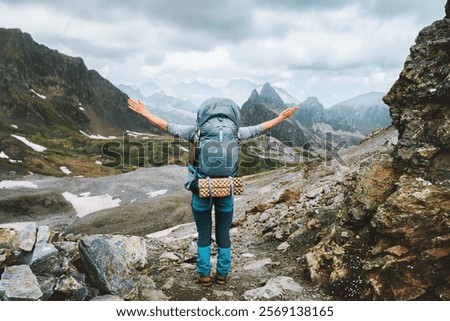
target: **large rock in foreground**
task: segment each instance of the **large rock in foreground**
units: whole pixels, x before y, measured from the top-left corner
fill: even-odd
[[[416,38],[416,44],[412,47],[399,78],[384,99],[391,109],[391,114],[395,125],[399,131],[399,141],[396,153],[397,166],[399,170],[408,172],[424,178],[434,183],[450,186],[450,154],[449,150],[450,142],[450,58],[449,54],[450,48],[450,19],[444,19],[435,22],[430,26],[423,29]]]
[[[16,266],[6,267],[2,275],[2,279],[0,281],[0,298],[4,301],[28,300],[35,301],[39,300],[43,294],[40,288],[36,277],[33,273],[28,265],[18,265]]]
[[[81,238],[70,235],[66,238],[46,226],[37,227],[33,221],[24,223],[0,225],[0,300],[56,300],[87,301],[92,299],[105,300],[116,298],[131,300],[168,300],[163,292],[157,289],[154,281],[148,274],[148,264],[147,260],[148,250],[145,238],[134,236],[104,235],[92,235]]]
[[[37,228],[35,222],[26,222],[22,223],[4,224],[0,225],[0,268],[10,265],[16,262],[22,252],[29,253],[34,247],[37,235]]]
[[[147,263],[146,259],[147,253],[145,238],[135,236],[103,235],[91,235],[81,239],[79,243],[80,252],[90,280],[104,293],[117,295],[126,299],[130,299],[137,296],[138,287],[136,286],[134,278],[138,276],[138,271],[143,269]]]

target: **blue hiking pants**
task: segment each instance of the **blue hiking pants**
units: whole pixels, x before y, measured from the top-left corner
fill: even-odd
[[[212,233],[212,206],[215,210],[215,238],[218,249],[218,253],[216,270],[218,275],[225,276],[231,271],[231,252],[230,229],[233,218],[234,202],[233,196],[221,198],[201,198],[197,195],[193,193],[192,202],[192,210],[196,225],[198,234],[197,249],[197,270],[199,274],[203,276],[210,275],[212,267],[210,262]]]

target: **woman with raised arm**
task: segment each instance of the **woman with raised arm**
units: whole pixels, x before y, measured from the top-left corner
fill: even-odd
[[[212,265],[210,261],[211,251],[212,229],[212,207],[214,206],[216,228],[215,233],[217,248],[217,262],[215,280],[218,284],[224,284],[231,269],[231,242],[229,232],[233,218],[234,204],[234,199],[233,194],[223,197],[217,197],[201,198],[196,191],[193,191],[191,204],[193,216],[195,221],[198,234],[197,247],[197,271],[199,275],[199,282],[204,286],[208,286],[212,284],[212,279],[211,275]],[[195,141],[197,126],[181,125],[170,123],[150,113],[142,102],[138,100],[128,99],[129,107],[163,130],[175,136],[178,136],[191,142]],[[298,108],[295,106],[284,110],[275,118],[254,126],[238,127],[238,136],[239,140],[243,140],[251,138],[261,134],[285,120],[295,113]],[[221,117],[228,108],[233,110],[237,119],[240,119],[239,111],[235,103],[228,99],[221,99],[208,99],[206,107],[216,108],[217,106],[222,112]],[[222,138],[219,134],[218,138],[222,143]]]

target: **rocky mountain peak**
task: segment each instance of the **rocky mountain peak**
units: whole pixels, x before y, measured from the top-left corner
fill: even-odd
[[[247,101],[241,106],[241,117],[243,126],[256,125],[268,120],[275,118],[286,106],[274,88],[269,83],[265,83],[259,95],[256,89],[252,90],[251,94]],[[305,133],[303,131],[298,125],[288,120],[281,125],[271,130],[272,135],[283,142],[288,142],[301,147],[306,141]]]
[[[151,95],[154,97],[159,98],[167,97],[167,96],[164,90],[160,90]]]
[[[308,97],[305,101],[306,104],[320,104],[320,102],[317,97],[313,96],[312,97]]]
[[[253,89],[249,98],[249,100],[255,101],[255,100],[259,99],[259,95],[256,89]]]
[[[266,83],[261,90],[259,97],[265,102],[269,105],[273,107],[278,107],[278,108],[286,106],[285,105],[285,104],[273,87],[268,83]]]
[[[30,34],[23,32],[19,29],[14,28],[12,29],[0,28],[0,35],[1,39],[6,41],[4,46],[2,46],[4,51],[12,50],[10,49],[14,48],[23,52],[25,48],[26,49],[25,45],[28,44],[28,45],[33,44],[33,40]]]
[[[26,42],[30,43],[32,40],[30,35],[26,33],[22,33],[20,29],[10,29],[0,28],[0,37],[5,45],[3,46],[2,47],[2,51],[10,51],[10,48],[20,48],[19,44],[22,43],[26,43]]]
[[[307,108],[321,109],[325,108],[323,106],[318,99],[319,98],[312,96],[314,97],[309,97],[303,102],[301,104],[302,107]]]

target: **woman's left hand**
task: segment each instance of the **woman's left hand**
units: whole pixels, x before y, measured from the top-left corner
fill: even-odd
[[[140,100],[128,99],[128,102],[129,108],[136,112],[140,114],[142,114],[146,111],[146,107],[145,106]]]
[[[294,106],[294,107],[289,108],[282,111],[279,116],[282,120],[284,120],[288,118],[294,114],[298,109],[298,106]]]

